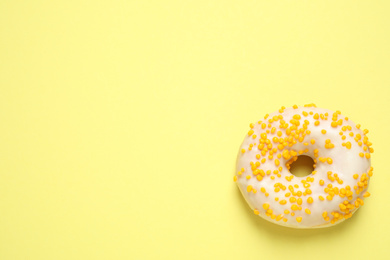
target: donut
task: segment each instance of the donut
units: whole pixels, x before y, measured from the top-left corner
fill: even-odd
[[[314,103],[302,106],[284,107],[273,113],[265,115],[263,120],[250,124],[250,129],[244,139],[238,153],[234,180],[254,214],[276,224],[293,228],[319,228],[333,226],[351,217],[355,211],[364,204],[364,198],[371,196],[367,189],[374,170],[371,165],[372,144],[367,138],[368,129],[362,130],[359,124],[353,122],[338,111],[317,108]],[[313,170],[310,175],[303,177],[297,177],[290,172],[291,165],[302,154],[310,157],[314,160]]]

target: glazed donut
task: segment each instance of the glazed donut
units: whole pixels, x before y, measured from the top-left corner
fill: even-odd
[[[254,213],[274,223],[284,226],[296,228],[317,228],[326,227],[340,223],[344,220],[350,218],[357,209],[364,204],[363,199],[371,194],[367,191],[370,178],[373,173],[370,156],[373,151],[372,144],[367,137],[368,129],[361,130],[359,124],[356,125],[338,111],[334,112],[330,110],[318,108],[313,104],[309,104],[302,107],[295,105],[290,108],[283,107],[276,112],[265,116],[263,120],[250,124],[250,129],[241,146],[238,153],[236,171],[234,179],[245,199]],[[310,175],[303,177],[297,177],[290,173],[290,166],[301,155],[308,155],[314,160],[314,170]]]

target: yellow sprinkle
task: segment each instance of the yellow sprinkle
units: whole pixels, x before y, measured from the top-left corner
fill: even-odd
[[[302,217],[297,217],[296,220],[299,224],[302,220]]]
[[[324,129],[322,129],[321,132],[322,134],[326,134],[326,130]]]
[[[262,206],[264,210],[268,210],[269,208],[269,204],[268,203],[264,203]]]
[[[236,177],[238,176],[234,176],[233,178],[234,182],[236,182],[238,178]]]
[[[278,159],[275,159],[275,165],[278,166],[279,166],[280,163]]]
[[[254,213],[255,215],[259,215],[259,211],[256,209],[255,208]]]
[[[242,149],[241,152],[242,154],[245,153],[245,149]]]
[[[247,188],[247,192],[251,192],[253,188],[251,185],[248,185]]]
[[[370,193],[368,191],[364,193],[363,196],[364,197],[369,197],[370,195]]]
[[[306,213],[310,215],[311,213],[311,212],[307,207],[305,210],[305,214]]]
[[[312,197],[308,197],[307,202],[308,203],[310,204],[313,203],[313,198]]]
[[[284,205],[288,202],[286,200],[282,200],[279,202],[281,205]]]
[[[296,204],[295,205],[294,203],[291,207],[291,209],[295,211],[300,209],[299,208]]]
[[[323,196],[319,196],[319,198],[322,202],[323,201],[325,200]]]

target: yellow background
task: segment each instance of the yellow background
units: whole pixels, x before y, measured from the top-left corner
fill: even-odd
[[[389,1],[109,1],[2,1],[0,5],[0,260],[34,259],[282,259],[388,259],[390,226],[388,154],[389,140],[390,86],[389,71],[390,66]],[[292,230],[271,224],[253,215],[232,180],[237,151],[250,123],[283,106],[300,105],[311,102],[328,109],[338,110],[369,130],[375,152],[372,159],[374,174],[369,190],[372,195],[352,219],[335,227],[319,230]]]

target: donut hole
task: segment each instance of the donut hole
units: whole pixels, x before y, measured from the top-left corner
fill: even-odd
[[[309,156],[304,155],[300,155],[295,162],[291,163],[290,168],[290,173],[297,177],[304,177],[309,175],[313,172],[314,168],[314,163],[313,159]]]

